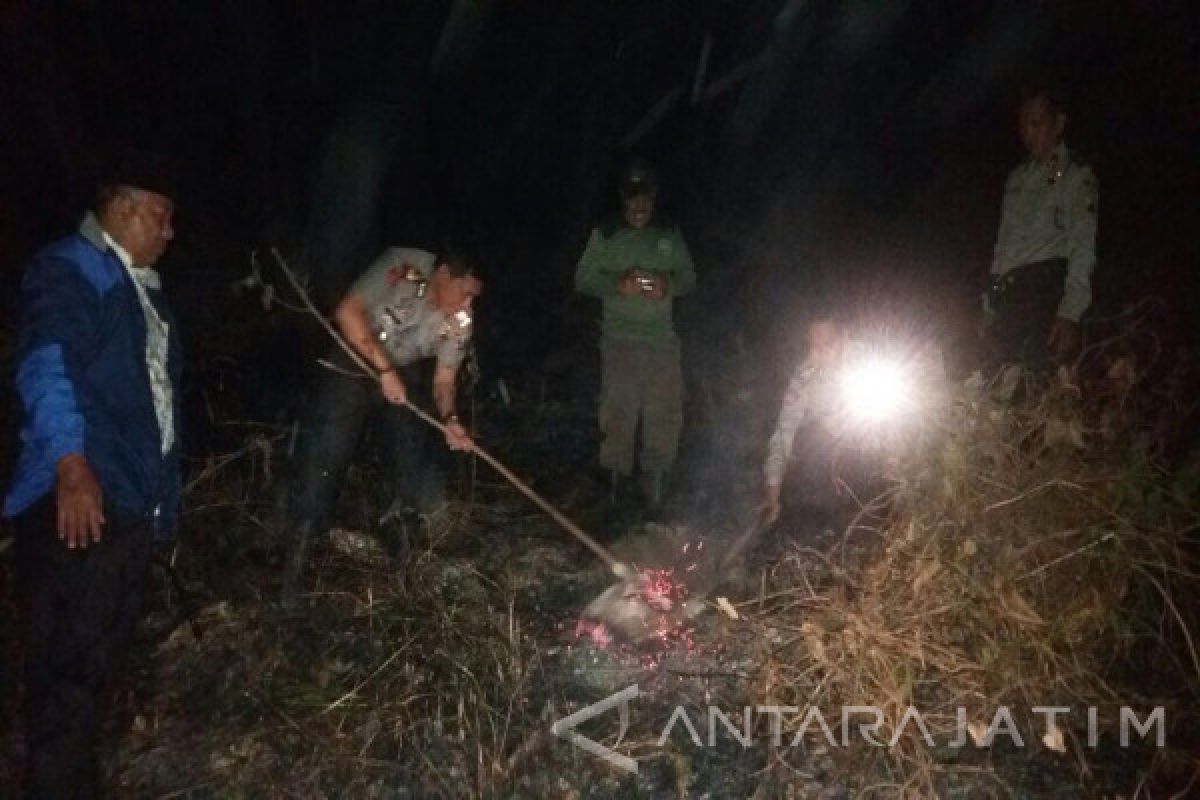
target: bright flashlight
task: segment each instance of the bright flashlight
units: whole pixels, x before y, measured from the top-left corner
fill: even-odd
[[[893,419],[911,403],[910,386],[900,365],[890,360],[877,358],[850,365],[843,376],[844,399],[848,410],[856,419],[867,422],[880,422]]]

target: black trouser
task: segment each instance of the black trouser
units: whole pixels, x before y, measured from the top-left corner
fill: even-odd
[[[347,470],[369,421],[375,419],[383,466],[390,476],[393,499],[420,512],[431,511],[445,499],[445,486],[441,463],[444,446],[430,434],[433,430],[406,409],[389,404],[382,395],[377,383],[370,379],[353,377],[330,370],[322,370],[312,403],[301,426],[289,505],[289,520],[294,525],[308,521],[316,532],[327,527]],[[424,405],[430,383],[421,363],[401,368],[400,373],[412,402]]]
[[[796,434],[782,489],[782,501],[788,517],[809,531],[826,527],[841,528],[850,520],[850,513],[857,508],[856,500],[866,504],[880,488],[878,459],[849,442],[842,441],[817,421],[801,427]]]
[[[1021,363],[1036,372],[1048,372],[1054,361],[1047,342],[1062,297],[1066,268],[1066,259],[1051,259],[1014,268],[1001,277],[997,286],[989,295],[995,318],[988,329],[987,341],[989,374],[1007,363]]]
[[[56,506],[52,493],[13,520],[17,533],[18,584],[25,625],[25,707],[27,754],[26,782],[28,798],[93,798],[101,796],[95,749],[104,717],[110,678],[122,658],[137,617],[153,544],[153,519],[126,513],[107,504],[101,541],[80,549],[68,549],[56,531]]]

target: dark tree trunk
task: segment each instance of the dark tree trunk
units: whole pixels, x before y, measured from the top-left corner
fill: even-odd
[[[327,71],[322,38],[313,38],[312,62],[322,66],[316,73],[328,84],[323,91],[359,98],[343,104],[327,141],[313,188],[304,250],[307,268],[318,299],[327,306],[333,303],[383,244],[431,245],[436,238],[436,208],[431,209],[428,136],[431,60],[446,20],[450,4],[445,0],[429,0],[374,9],[369,15],[331,20],[314,19],[314,24],[338,22],[343,28],[329,31],[329,38],[346,47],[356,57]]]

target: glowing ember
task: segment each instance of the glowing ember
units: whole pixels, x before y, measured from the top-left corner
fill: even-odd
[[[576,638],[594,647],[637,656],[647,667],[656,664],[660,657],[646,653],[644,646],[647,642],[655,642],[658,649],[672,648],[682,643],[690,652],[693,648],[692,631],[686,624],[683,609],[689,593],[686,584],[676,578],[672,569],[642,569],[636,582],[612,587],[591,604],[575,627]],[[638,645],[638,652],[634,653],[628,647]]]
[[[640,592],[643,600],[652,608],[661,612],[669,611],[686,599],[687,591],[686,585],[675,580],[671,570],[665,569],[646,569],[641,572],[641,579]]]
[[[593,646],[600,649],[607,649],[613,642],[613,637],[604,623],[583,619],[577,621],[574,635],[578,638],[587,637]]]

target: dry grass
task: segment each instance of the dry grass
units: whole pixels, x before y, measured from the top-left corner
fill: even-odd
[[[1091,408],[1068,386],[1024,403],[1002,403],[984,389],[964,390],[946,403],[931,429],[891,453],[888,492],[867,505],[832,549],[792,544],[736,602],[739,620],[712,613],[696,634],[698,649],[721,657],[672,656],[640,681],[659,715],[651,726],[636,721],[621,750],[674,776],[680,798],[701,790],[723,797],[717,768],[697,750],[657,745],[663,703],[819,707],[836,731],[840,706],[877,705],[886,713],[879,737],[890,740],[905,709],[915,706],[937,742],[930,748],[910,723],[892,749],[853,747],[822,754],[810,735],[804,755],[757,747],[735,766],[761,788],[755,797],[816,796],[810,786],[846,784],[868,797],[944,797],[951,776],[971,784],[969,797],[1016,796],[995,764],[947,746],[961,706],[969,722],[989,722],[996,708],[1010,706],[1034,758],[1058,765],[1081,786],[1134,784],[1151,771],[1187,778],[1194,765],[1165,753],[1138,751],[1127,760],[1140,770],[1133,780],[1097,780],[1111,749],[1089,749],[1079,712],[1063,724],[1061,744],[1028,709],[1053,705],[1100,708],[1101,741],[1111,741],[1117,706],[1166,707],[1170,738],[1195,726],[1200,680],[1197,634],[1197,487],[1195,470],[1167,474],[1111,393]],[[211,599],[193,627],[182,623],[156,647],[152,682],[115,760],[120,794],[141,797],[522,797],[641,796],[604,765],[550,738],[549,722],[606,691],[579,692],[565,638],[577,614],[608,578],[517,496],[483,482],[424,535],[406,565],[391,563],[378,544],[370,472],[353,472],[340,517],[349,529],[318,548],[305,612],[286,618],[272,607],[278,573],[264,499],[274,454],[285,448],[288,433],[251,431],[195,475],[177,565],[191,582],[208,585]],[[785,715],[783,731],[790,743],[803,713]],[[633,539],[621,556],[652,561]],[[669,536],[663,552],[679,554],[681,543]]]
[[[915,707],[940,746],[956,731],[959,707],[969,723],[988,725],[999,707],[1011,707],[1025,743],[1071,761],[1082,783],[1092,775],[1097,751],[1086,746],[1085,707],[1098,707],[1100,735],[1115,741],[1116,708],[1128,704],[1143,713],[1162,704],[1175,734],[1194,726],[1200,678],[1194,599],[1199,587],[1195,474],[1165,475],[1118,431],[1088,430],[1104,409],[1084,409],[1077,389],[1063,383],[1025,403],[1000,403],[991,390],[964,388],[941,409],[935,432],[892,453],[889,491],[861,513],[832,554],[794,548],[773,572],[774,592],[753,623],[783,635],[757,676],[757,703],[833,709],[828,719],[836,726],[841,706],[878,706],[885,712],[879,737],[889,741],[901,726],[896,746],[867,753],[856,747],[845,753],[860,776],[866,759],[881,757],[891,778],[872,792],[897,797],[928,797],[938,792],[947,771],[945,752],[927,746],[915,724],[899,725],[906,708]],[[1035,706],[1069,706],[1076,711],[1057,734],[1028,711]],[[788,719],[794,731],[802,720],[799,713]]]

